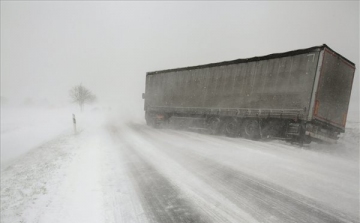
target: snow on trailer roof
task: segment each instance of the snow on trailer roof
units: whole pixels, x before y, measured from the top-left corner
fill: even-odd
[[[330,47],[325,44],[322,45],[303,49],[300,49],[281,53],[276,53],[258,57],[254,57],[245,59],[239,59],[214,63],[207,64],[194,66],[178,68],[162,70],[157,71],[147,72],[147,76],[148,75],[163,73],[177,71],[190,70],[197,69],[227,65],[243,63],[265,60],[290,56],[296,55],[313,52],[326,48],[330,50],[343,59],[355,67],[355,64],[346,58],[330,48]]]

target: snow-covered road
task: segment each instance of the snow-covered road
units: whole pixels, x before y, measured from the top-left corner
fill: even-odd
[[[142,123],[115,123],[85,128],[79,135],[64,134],[36,148],[1,171],[1,222],[172,222],[359,222],[359,174],[358,129],[348,134],[355,134],[351,139],[340,140],[338,145],[328,146],[313,144],[303,149],[280,141],[257,142],[239,138],[230,138],[170,129],[153,129]]]

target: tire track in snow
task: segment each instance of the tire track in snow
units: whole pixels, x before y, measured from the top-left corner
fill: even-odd
[[[102,177],[101,181],[103,186],[103,194],[105,202],[105,222],[110,223],[122,222],[131,223],[146,223],[148,222],[140,200],[128,174],[127,158],[119,145],[117,128],[107,126],[104,138],[106,138],[107,145],[102,146],[102,155],[101,160],[102,170]],[[108,135],[109,132],[113,134]]]
[[[131,145],[126,144],[121,148],[128,160],[128,164],[132,179],[135,185],[147,216],[150,222],[168,223],[172,222],[175,223],[180,222],[189,223],[193,222],[200,223],[210,222],[203,214],[198,212],[188,200],[162,175],[149,163],[141,157]]]
[[[154,133],[146,131],[140,126],[130,125],[130,127],[142,135],[148,141],[161,151],[171,157],[176,157],[176,161],[191,171],[221,192],[242,208],[250,213],[261,222],[355,222],[356,220],[345,216],[340,213],[323,206],[310,199],[280,187],[268,183],[236,170],[227,167],[205,157],[201,157],[192,150],[185,147],[179,147],[165,139],[157,138]]]
[[[249,175],[254,175],[260,178],[277,185],[281,182],[280,186],[304,195],[318,201],[328,207],[327,208],[341,211],[344,215],[353,216],[349,219],[357,219],[356,222],[359,222],[359,172],[358,163],[351,160],[345,160],[334,156],[292,146],[274,142],[270,143],[259,142],[238,138],[238,139],[219,136],[211,136],[189,132],[182,131],[153,129],[144,125],[136,125],[142,129],[155,134],[170,143],[181,138],[180,144],[184,146],[190,145],[194,151],[212,159],[216,156],[216,160],[223,164],[245,172]],[[257,160],[254,164],[249,162],[253,159]],[[237,159],[241,160],[245,165],[240,164]],[[264,172],[262,166],[267,166]],[[250,155],[250,159],[246,158]]]
[[[316,168],[317,172],[331,177],[328,179],[341,179],[341,182],[345,181],[354,183],[358,181],[358,168],[353,168],[354,165],[349,165],[349,160],[342,160],[332,156],[326,158],[332,162],[322,162],[320,166],[316,161],[320,158],[324,156],[324,154],[312,153],[311,154],[307,153],[307,156],[302,156],[302,161],[306,159],[307,165],[303,165],[303,162],[296,164],[294,162],[294,153],[301,153],[302,149],[294,147],[288,145],[276,144],[273,142],[266,143],[244,139],[237,140],[237,139],[227,137],[219,138],[220,136],[209,136],[201,134],[192,134],[191,132],[177,131],[170,130],[165,132],[160,130],[155,130],[162,134],[169,134],[173,136],[185,137],[194,142],[205,144],[210,144],[215,147],[234,151],[239,150],[247,150],[253,152],[264,154],[275,157],[277,155],[267,152],[263,152],[270,149],[281,150],[281,156],[285,156],[290,159],[285,160],[292,160],[291,165],[288,165],[287,168],[295,168],[298,174],[302,174],[307,177],[313,176],[317,178],[317,175],[313,175],[312,169]],[[344,185],[341,183],[336,186],[338,186],[337,190],[341,191]],[[224,143],[224,142],[231,147],[223,147]],[[334,165],[339,167],[335,170],[332,168]],[[328,183],[334,183],[332,180]],[[346,175],[343,173],[351,173]],[[354,164],[358,166],[358,163]]]
[[[176,163],[173,159],[166,155],[159,152],[154,146],[143,139],[140,135],[127,127],[123,133],[123,140],[128,141],[139,154],[150,163],[180,190],[188,199],[191,203],[195,205],[195,208],[210,218],[209,222],[258,222],[247,213],[240,209],[217,191],[212,189],[209,185],[199,179],[195,175]]]

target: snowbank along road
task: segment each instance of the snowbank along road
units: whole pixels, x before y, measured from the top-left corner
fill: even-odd
[[[329,146],[313,144],[303,149],[280,141],[257,142],[239,138],[229,138],[169,129],[153,129],[141,123],[126,123],[124,124],[109,124],[86,128],[76,135],[66,133],[32,150],[1,170],[1,222],[167,222],[344,222],[359,222],[359,183],[358,128],[350,129],[348,135],[339,141],[339,145]]]

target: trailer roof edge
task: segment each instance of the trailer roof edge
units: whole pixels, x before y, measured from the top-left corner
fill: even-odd
[[[147,72],[146,75],[149,75],[162,73],[178,71],[189,70],[204,68],[208,68],[218,66],[235,64],[251,62],[265,60],[290,56],[313,52],[324,49],[325,47],[327,48],[351,64],[355,66],[355,64],[346,58],[335,51],[325,44],[321,45],[303,49],[300,49],[281,53],[276,53],[263,56],[249,58],[243,59],[239,59],[228,61],[219,62],[200,65],[185,67],[170,69],[162,70]]]

